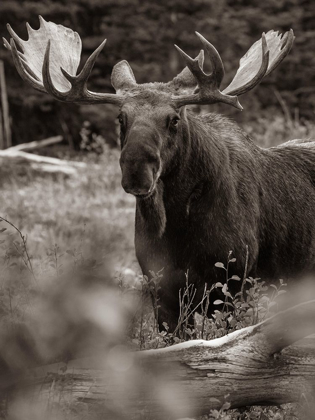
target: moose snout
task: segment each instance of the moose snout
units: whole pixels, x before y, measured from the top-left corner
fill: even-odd
[[[129,159],[124,157],[120,161],[122,173],[122,186],[126,192],[132,194],[136,196],[146,196],[150,194],[154,191],[158,173],[159,167],[159,161],[150,162],[146,159],[140,160]]]
[[[122,168],[122,186],[126,192],[132,194],[136,196],[144,196],[150,194],[154,189],[154,175],[153,168],[145,167],[140,169],[140,168],[136,171],[130,170],[130,168]]]

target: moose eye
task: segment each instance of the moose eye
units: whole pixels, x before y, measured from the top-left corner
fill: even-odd
[[[121,125],[122,125],[124,121],[123,122],[123,118],[122,114],[119,114],[118,116],[118,120]]]
[[[170,122],[170,127],[175,128],[177,128],[178,124],[178,123],[180,119],[178,116],[176,116],[172,118]]]

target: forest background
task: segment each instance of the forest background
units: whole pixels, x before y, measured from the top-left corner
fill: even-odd
[[[6,23],[10,24],[23,39],[27,39],[26,21],[36,30],[39,26],[38,15],[42,15],[46,20],[67,26],[78,32],[83,41],[82,64],[105,37],[109,40],[99,58],[90,78],[89,89],[100,92],[113,92],[110,82],[111,69],[119,60],[126,59],[131,64],[138,83],[157,81],[167,82],[183,69],[183,62],[172,44],[176,43],[191,56],[196,56],[201,46],[193,31],[199,31],[217,48],[224,62],[226,73],[223,88],[231,81],[238,67],[238,61],[263,32],[273,29],[283,32],[293,27],[296,38],[292,51],[279,68],[265,79],[260,86],[240,99],[245,109],[242,113],[224,105],[211,106],[211,110],[219,111],[244,124],[249,123],[252,133],[266,129],[258,126],[257,122],[273,119],[275,115],[285,113],[285,117],[303,123],[314,121],[315,97],[315,57],[314,53],[315,33],[315,3],[311,0],[208,0],[162,0],[158,1],[138,0],[44,0],[40,1],[2,0],[0,4],[0,35],[8,38]],[[85,120],[90,122],[95,132],[102,135],[108,143],[115,145],[117,141],[117,130],[115,126],[117,110],[108,105],[82,106],[63,104],[35,91],[20,79],[8,51],[1,46],[0,58],[5,64],[13,141],[13,145],[60,134],[73,146],[77,148],[81,140],[79,133]]]

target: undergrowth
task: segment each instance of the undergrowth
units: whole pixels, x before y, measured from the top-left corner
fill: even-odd
[[[226,283],[205,284],[203,296],[200,302],[194,303],[196,290],[193,284],[189,282],[189,272],[187,273],[185,287],[179,292],[179,303],[180,313],[177,326],[174,331],[170,331],[166,323],[163,331],[159,331],[157,322],[159,303],[158,293],[164,270],[156,273],[152,272],[150,277],[138,276],[132,271],[123,275],[119,272],[110,285],[115,284],[121,302],[133,295],[138,296],[137,305],[131,308],[132,322],[128,324],[128,330],[125,340],[141,350],[162,347],[193,339],[212,339],[221,337],[234,331],[263,321],[276,309],[278,297],[284,293],[286,285],[281,279],[278,285],[267,285],[258,278],[247,277],[245,272],[243,278],[233,275],[233,265],[236,260],[230,252],[225,263],[221,262],[216,263],[217,270],[225,270]],[[31,257],[28,250],[27,238],[12,222],[4,218],[0,218],[0,246],[2,267],[0,289],[1,329],[19,327],[25,324],[28,329],[33,327],[27,324],[34,319],[28,316],[29,311],[34,309],[37,314],[36,303],[40,300],[40,309],[49,312],[50,305],[57,305],[64,319],[61,328],[70,331],[69,325],[65,323],[65,318],[70,325],[72,333],[77,324],[73,322],[71,313],[60,304],[60,299],[64,299],[67,306],[72,295],[80,290],[83,280],[85,294],[91,285],[103,280],[99,277],[98,268],[103,267],[103,263],[92,258],[86,258],[80,249],[63,251],[56,245],[46,251],[46,267],[41,269],[45,274],[46,283],[39,280],[38,272],[34,271]],[[290,405],[279,408],[252,407],[245,411],[231,410],[228,395],[220,410],[211,410],[207,418],[224,420],[243,419],[295,419],[294,408]],[[43,354],[47,363],[75,356],[78,348],[82,350],[82,342],[78,344],[77,337],[65,340],[65,344],[49,352],[43,344]],[[208,311],[213,291],[221,291],[222,299],[218,299],[213,302],[218,307],[210,317]],[[65,280],[69,281],[69,275],[76,276],[80,272],[80,282],[68,291],[69,284],[61,284]],[[239,283],[239,291],[233,295],[229,287],[232,281]],[[46,328],[53,328],[50,319],[43,321]],[[149,294],[153,299],[153,311],[148,300]],[[106,340],[101,343],[101,349],[107,346],[108,335]],[[26,351],[30,351],[31,343],[27,343]],[[49,340],[54,339],[59,335],[52,334]],[[89,285],[84,282],[86,273]],[[133,277],[133,281],[127,279],[128,275]],[[55,291],[55,287],[61,287],[60,291]],[[106,274],[101,270],[101,277]],[[42,328],[37,322],[36,327]],[[87,318],[82,316],[86,323]]]

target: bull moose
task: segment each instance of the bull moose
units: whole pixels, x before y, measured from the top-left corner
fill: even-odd
[[[46,21],[40,17],[40,29],[34,30],[27,24],[29,39],[25,41],[19,38],[9,25],[10,43],[4,40],[5,46],[11,51],[14,63],[21,77],[39,91],[48,93],[60,101],[87,104],[110,103],[120,108],[122,185],[125,191],[136,196],[135,243],[137,257],[144,275],[164,268],[159,295],[160,302],[159,323],[167,322],[172,329],[176,326],[178,315],[178,292],[185,282],[185,273],[189,270],[190,281],[194,283],[199,294],[203,291],[205,282],[210,283],[220,278],[221,272],[214,266],[217,261],[225,261],[230,249],[236,257],[235,273],[243,273],[247,246],[249,250],[248,273],[272,281],[281,277],[293,278],[302,272],[315,270],[315,142],[296,140],[268,149],[263,149],[256,145],[242,129],[225,117],[213,114],[197,115],[188,111],[185,106],[192,104],[211,104],[220,102],[242,109],[237,97],[250,90],[278,65],[290,50],[294,39],[293,31],[286,32],[283,36],[271,30],[254,44],[240,61],[240,66],[232,82],[221,92],[220,87],[224,74],[224,68],[219,53],[203,36],[197,33],[204,48],[194,60],[176,46],[187,67],[170,82],[138,84],[127,61],[122,61],[114,66],[110,80],[116,93],[95,93],[87,90],[87,81],[96,60],[106,40],[90,56],[80,73],[76,75],[81,53],[81,41],[79,35],[68,28]],[[206,74],[203,69],[204,51],[211,64],[211,74]]]

